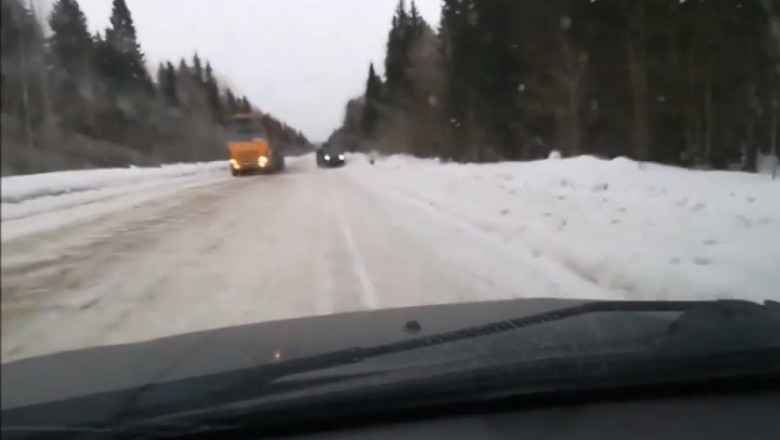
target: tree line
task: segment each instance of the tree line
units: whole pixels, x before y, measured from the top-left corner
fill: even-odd
[[[20,0],[2,0],[2,97],[0,101],[3,120],[3,173],[32,172],[64,168],[140,164],[155,164],[174,161],[216,160],[224,157],[223,126],[227,118],[235,113],[252,112],[262,113],[249,99],[220,84],[211,63],[195,54],[190,60],[166,61],[158,66],[156,79],[149,72],[132,17],[125,0],[113,0],[110,24],[103,32],[90,33],[87,20],[77,0],[57,0],[45,21],[34,8]],[[304,146],[310,144],[303,134],[269,114],[262,114],[270,135],[275,141]]]
[[[606,157],[622,156],[678,165],[724,168],[738,163],[745,170],[755,170],[757,153],[777,155],[780,112],[780,4],[766,0],[442,0],[441,21],[436,31],[422,19],[413,1],[409,7],[400,0],[391,23],[382,78],[371,64],[364,95],[348,102],[343,123],[331,139],[354,149],[372,149],[462,161],[524,160],[544,157],[556,149],[567,155],[590,154]]]

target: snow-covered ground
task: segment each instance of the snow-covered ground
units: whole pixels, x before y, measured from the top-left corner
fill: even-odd
[[[606,161],[590,157],[483,165],[458,165],[398,156],[384,159],[371,166],[363,155],[352,155],[344,169],[318,170],[312,155],[290,160],[287,173],[231,179],[222,163],[171,166],[157,169],[106,170],[19,177],[2,180],[2,362],[55,351],[140,340],[197,330],[261,321],[377,308],[526,297],[629,298],[715,298],[780,299],[780,182],[765,175],[687,170],[620,159]]]
[[[642,164],[623,158],[604,160],[586,156],[569,159],[483,165],[441,165],[436,162],[404,157],[392,157],[376,166],[370,183],[385,188],[454,222],[491,234],[517,250],[559,263],[575,273],[613,292],[630,297],[655,298],[780,298],[780,179],[772,181],[770,176],[733,172],[695,171],[649,163]]]
[[[125,187],[137,184],[196,175],[218,171],[227,171],[227,166],[223,160],[219,162],[165,165],[152,168],[140,168],[136,167],[92,170],[67,171],[50,173],[15,176],[2,178],[2,186],[0,192],[3,203],[16,203],[44,196],[56,196],[86,191],[118,187]]]
[[[142,203],[164,195],[170,195],[178,191],[226,179],[228,168],[224,161],[206,163],[176,164],[150,168],[126,168],[72,171],[5,177],[0,184],[1,214],[3,225],[2,235],[4,240],[39,231],[63,226],[69,223]],[[35,214],[48,214],[42,217],[32,218]]]

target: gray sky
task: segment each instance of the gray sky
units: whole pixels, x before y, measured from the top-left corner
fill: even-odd
[[[398,0],[126,0],[135,21],[141,45],[153,70],[163,58],[177,62],[183,55],[190,59],[196,50],[202,58],[210,60],[215,70],[239,93],[245,94],[261,109],[300,129],[313,141],[324,140],[341,122],[346,101],[362,93],[369,64],[372,60],[379,72],[383,70],[384,50],[392,16]],[[79,0],[93,30],[101,30],[108,26],[112,0]],[[441,0],[415,0],[423,17],[434,27],[438,26]]]

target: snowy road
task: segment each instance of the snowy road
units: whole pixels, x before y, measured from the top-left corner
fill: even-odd
[[[689,296],[732,296],[738,293],[718,283],[697,282],[710,277],[700,271],[717,271],[737,284],[749,278],[756,297],[773,296],[780,288],[776,263],[780,256],[780,216],[780,186],[761,182],[758,195],[769,194],[755,213],[738,216],[751,223],[748,229],[733,215],[701,233],[706,235],[687,256],[681,243],[668,255],[642,262],[642,257],[610,254],[613,259],[650,265],[650,276],[673,283],[640,282],[649,275],[632,272],[633,265],[606,271],[603,259],[580,257],[583,247],[601,246],[609,254],[615,248],[615,235],[606,236],[594,216],[606,208],[586,209],[593,200],[608,200],[594,187],[572,197],[572,184],[537,192],[525,186],[486,194],[478,181],[467,188],[457,186],[472,179],[457,174],[461,171],[437,172],[432,165],[402,166],[390,159],[373,168],[358,158],[343,169],[319,170],[309,156],[291,161],[288,171],[280,175],[230,179],[224,169],[201,176],[175,176],[129,193],[118,189],[98,197],[73,194],[70,202],[44,203],[36,209],[24,208],[3,220],[2,263],[2,362],[63,350],[137,341],[191,331],[270,320],[380,308],[521,297],[650,298],[681,295],[674,288],[694,287]],[[714,247],[730,244],[749,251],[736,273],[722,273]],[[677,238],[702,230],[693,218],[665,219],[678,227]],[[559,240],[568,232],[584,237],[564,259]],[[664,233],[647,236],[650,245],[663,245]],[[620,239],[632,242],[647,233],[639,230]],[[652,199],[634,203],[655,211]],[[603,227],[618,231],[615,221],[607,219]],[[507,181],[501,171],[489,185]]]

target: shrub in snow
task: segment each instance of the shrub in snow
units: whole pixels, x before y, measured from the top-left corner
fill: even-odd
[[[562,157],[561,153],[557,150],[552,150],[549,155],[548,158],[549,159],[561,159]]]

